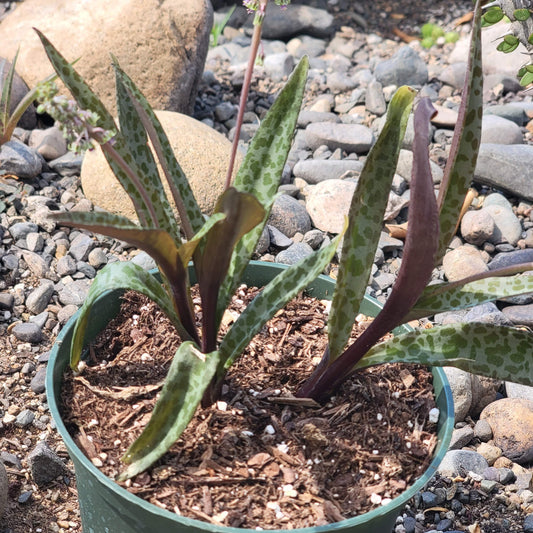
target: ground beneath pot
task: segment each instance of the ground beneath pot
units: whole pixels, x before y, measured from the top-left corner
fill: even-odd
[[[391,366],[371,369],[346,382],[334,397],[324,405],[297,402],[292,395],[319,359],[326,341],[324,303],[304,296],[291,303],[263,328],[239,362],[232,367],[217,403],[206,409],[199,409],[180,441],[153,468],[125,483],[128,490],[158,506],[192,518],[232,527],[275,529],[308,527],[334,522],[366,512],[397,496],[424,471],[435,445],[435,425],[428,422],[428,411],[434,407],[430,372],[420,366]],[[120,315],[91,347],[89,365],[78,378],[69,373],[63,396],[67,423],[81,448],[106,475],[114,478],[121,468],[120,457],[148,421],[157,394],[179,340],[164,315],[143,297],[129,292]],[[241,289],[225,322],[230,323],[258,291]]]

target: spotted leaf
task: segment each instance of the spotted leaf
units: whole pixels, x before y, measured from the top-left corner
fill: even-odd
[[[193,416],[206,388],[214,375],[219,361],[219,352],[214,352],[203,355],[193,342],[185,342],[180,345],[173,359],[160,395],[154,408],[150,420],[141,434],[128,449],[122,459],[128,466],[117,478],[121,481],[128,479],[145,470],[164,454],[176,441],[180,436]]]
[[[344,239],[335,293],[333,298],[328,327],[329,345],[332,359],[336,358],[343,350],[349,338],[354,321],[365,293],[382,227],[383,216],[387,205],[390,188],[396,167],[400,148],[404,135],[415,92],[407,87],[401,87],[396,93],[390,103],[385,125],[377,141],[368,156],[361,174],[350,206],[348,230]]]
[[[533,386],[533,367],[531,363],[533,340],[533,334],[529,331],[490,324],[469,323],[437,327],[422,331],[415,331],[397,336],[373,347],[357,365],[356,370],[384,363],[413,363],[434,366],[453,366],[472,373],[501,380],[510,381]]]

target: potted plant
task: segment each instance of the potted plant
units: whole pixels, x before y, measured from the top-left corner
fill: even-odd
[[[510,327],[466,324],[403,332],[380,343],[381,336],[411,320],[533,290],[533,281],[513,275],[533,267],[529,264],[475,276],[453,283],[429,284],[433,268],[441,260],[455,231],[463,200],[475,168],[481,128],[482,90],[480,35],[480,8],[477,4],[468,71],[452,147],[438,199],[434,196],[427,146],[429,121],[434,111],[428,99],[420,99],[414,112],[415,130],[413,172],[408,230],[401,268],[389,298],[367,329],[350,345],[349,339],[356,316],[369,304],[365,296],[392,179],[415,92],[402,86],[391,100],[384,129],[369,154],[355,190],[345,230],[327,246],[292,267],[280,269],[242,313],[222,339],[218,339],[221,319],[234,291],[248,271],[249,262],[269,214],[289,148],[305,88],[307,61],[304,57],[259,128],[233,183],[231,164],[225,189],[209,218],[205,221],[155,114],[136,86],[114,59],[120,127],[68,62],[41,36],[44,47],[58,75],[72,92],[79,107],[58,97],[50,87],[40,93],[44,108],[74,131],[78,144],[97,140],[115,174],[135,205],[140,224],[109,213],[59,213],[58,221],[127,241],[149,253],[159,266],[159,279],[128,262],[110,264],[96,276],[83,307],[65,328],[54,347],[48,368],[47,391],[52,413],[72,455],[77,470],[84,530],[97,532],[130,533],[144,531],[239,531],[177,516],[160,510],[132,495],[99,472],[75,447],[57,410],[63,370],[69,358],[71,369],[82,372],[81,350],[117,311],[118,298],[109,298],[110,291],[133,289],[156,301],[178,331],[183,341],[175,354],[150,421],[122,458],[126,466],[118,478],[125,481],[145,471],[177,441],[199,406],[208,406],[218,398],[227,370],[269,318],[316,279],[330,261],[343,237],[342,253],[328,323],[328,347],[312,375],[298,389],[295,396],[323,401],[346,377],[366,367],[389,362],[412,362],[435,366],[453,366],[492,377],[532,384],[533,377],[527,361],[532,339],[528,332]],[[308,531],[388,531],[411,492],[406,491],[405,496],[362,516]],[[449,439],[452,417],[441,426],[442,443],[428,473],[411,488],[416,492],[435,470]],[[181,222],[179,227],[163,189],[148,138],[161,165]],[[266,0],[246,3],[257,10],[252,50],[257,50]],[[201,305],[201,325],[198,330],[190,293],[192,274],[198,282]],[[436,393],[440,396],[446,380],[436,372]],[[445,411],[448,400],[440,398],[440,408]]]

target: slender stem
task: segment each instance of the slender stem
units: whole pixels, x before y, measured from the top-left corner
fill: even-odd
[[[256,21],[254,21],[254,28],[248,63],[245,74],[245,78],[243,84],[240,97],[239,107],[231,153],[225,184],[225,189],[229,188],[231,184],[233,172],[243,119],[245,109],[250,87],[253,72],[258,50],[260,45],[262,28],[266,7],[268,0],[261,0],[261,5],[259,8],[260,16],[256,16]]]

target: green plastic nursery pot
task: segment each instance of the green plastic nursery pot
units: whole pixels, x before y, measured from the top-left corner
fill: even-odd
[[[59,432],[63,439],[74,464],[83,529],[83,533],[237,533],[250,532],[255,530],[219,526],[180,516],[155,506],[132,494],[101,473],[79,449],[68,432],[61,418],[59,408],[63,374],[68,365],[71,339],[77,314],[70,319],[60,334],[52,350],[47,369],[46,389],[49,406]],[[292,530],[301,533],[322,533],[331,532],[354,533],[390,533],[401,510],[408,500],[424,487],[433,475],[447,451],[454,423],[453,404],[451,390],[444,373],[441,368],[433,368],[436,402],[440,410],[438,429],[438,442],[433,459],[425,473],[401,495],[386,505],[359,516],[328,525]],[[120,307],[120,292],[115,291],[103,295],[94,305],[86,338],[87,342],[94,338],[118,312]],[[260,262],[251,262],[245,273],[244,282],[250,285],[262,286],[278,274],[284,265]],[[321,276],[307,288],[310,294],[322,299],[330,299],[336,282],[325,276]],[[360,312],[374,317],[382,306],[375,300],[367,296]]]

